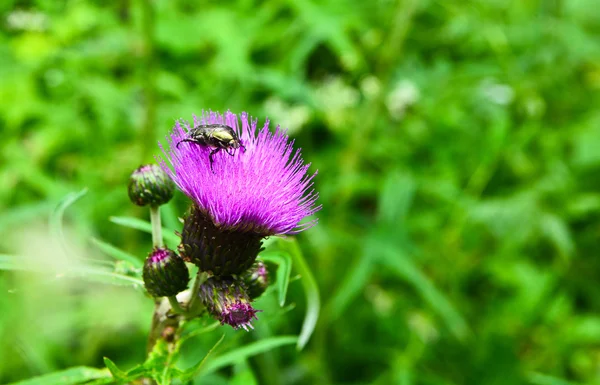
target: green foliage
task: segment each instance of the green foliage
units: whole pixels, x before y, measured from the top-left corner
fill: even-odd
[[[438,2],[427,0],[358,1],[306,0],[191,2],[180,0],[115,2],[27,0],[0,3],[0,132],[0,383],[109,383],[112,379],[101,358],[111,357],[107,364],[114,376],[151,375],[163,382],[185,371],[163,372],[169,353],[155,350],[151,364],[144,360],[153,302],[142,294],[139,265],[149,250],[151,228],[145,210],[129,203],[125,186],[131,171],[160,153],[157,145],[176,119],[205,109],[243,111],[287,128],[313,169],[320,169],[315,181],[322,206],[317,227],[299,235],[297,244],[271,237],[261,258],[274,268],[274,286],[256,304],[261,311],[254,333],[235,332],[202,319],[185,326],[173,368],[201,367],[194,383],[403,384],[600,384],[597,347],[600,340],[600,263],[596,257],[600,211],[600,99],[600,14],[595,1],[484,1]],[[162,211],[165,241],[173,249],[188,202],[178,194]],[[290,344],[306,347],[299,353],[286,346],[271,354],[270,349]]]

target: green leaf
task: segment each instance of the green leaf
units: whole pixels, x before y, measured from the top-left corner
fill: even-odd
[[[218,321],[215,322],[210,324],[204,327],[193,330],[188,333],[184,335],[179,339],[178,344],[180,347],[184,343],[190,339],[195,337],[217,329],[222,324]]]
[[[540,373],[532,372],[527,375],[529,383],[536,385],[578,385],[577,383],[569,381],[559,378]]]
[[[133,255],[126,252],[110,244],[100,240],[96,238],[92,238],[91,240],[93,244],[97,246],[101,250],[108,255],[118,260],[126,261],[131,264],[136,268],[143,268],[143,262],[138,258]]]
[[[241,362],[236,364],[234,368],[234,376],[231,378],[230,383],[232,385],[257,385],[259,384],[253,372],[251,367],[245,362]]]
[[[116,217],[112,216],[114,217],[110,217],[110,221],[121,226],[130,228],[142,231],[151,234],[152,232],[152,227],[150,222],[136,218],[128,217]],[[170,230],[163,228],[162,230],[162,234],[165,241],[171,248],[175,248],[180,242],[180,238]]]
[[[81,384],[92,380],[101,379],[110,379],[111,376],[108,370],[86,367],[75,367],[44,375],[13,383],[9,385],[58,385]]]
[[[333,294],[326,308],[327,321],[331,322],[336,320],[344,312],[351,302],[360,292],[367,283],[373,270],[373,261],[372,256],[368,253],[363,253],[350,269],[341,283]]]
[[[3,209],[3,213],[0,217],[0,232],[4,232],[6,230],[19,223],[24,223],[33,219],[38,218],[41,216],[45,216],[53,210],[55,205],[54,202],[45,201],[40,203],[34,203],[26,205],[22,204],[9,210]]]
[[[282,308],[285,304],[285,301],[290,280],[292,265],[291,257],[288,253],[273,251],[265,252],[260,254],[259,258],[264,261],[271,262],[278,265],[277,276],[277,286],[279,303]]]
[[[199,374],[205,375],[216,371],[224,367],[245,361],[248,358],[255,355],[260,354],[275,348],[286,345],[294,344],[298,342],[298,337],[292,336],[280,336],[261,340],[247,345],[243,347],[239,348],[208,361],[201,372]]]
[[[112,375],[114,379],[121,383],[126,382],[128,383],[143,376],[149,375],[149,370],[143,365],[137,365],[128,371],[124,371],[118,368],[116,364],[106,356],[103,359],[106,366]]]
[[[106,366],[112,375],[116,380],[123,381],[128,381],[129,379],[126,372],[119,369],[115,363],[107,357],[104,357],[103,359]]]
[[[207,353],[202,360],[195,365],[188,369],[182,372],[178,377],[184,382],[189,381],[198,375],[198,374],[203,367],[207,359],[212,353],[220,344],[223,340],[226,334],[223,334],[219,340],[213,346]]]
[[[61,238],[64,237],[63,232],[63,224],[64,214],[67,208],[73,204],[82,197],[87,194],[88,190],[89,189],[85,188],[78,192],[74,192],[69,194],[62,199],[57,206],[51,215],[50,220],[50,227],[52,231],[58,234]]]
[[[71,206],[85,195],[87,194],[87,188],[80,191],[68,194],[61,200],[52,213],[49,220],[50,231],[55,238],[59,240],[62,248],[65,254],[73,258],[83,261],[94,263],[100,265],[112,266],[111,261],[101,260],[97,260],[86,258],[80,258],[78,253],[71,250],[68,243],[65,238],[63,225],[64,219],[64,214],[67,208]]]
[[[57,279],[62,278],[75,278],[88,280],[96,282],[120,285],[131,285],[143,287],[143,281],[140,279],[117,273],[104,267],[75,265],[69,268],[64,268],[58,271],[55,266],[51,265],[40,264],[39,260],[28,257],[20,256],[0,255],[0,270],[21,271],[28,271],[55,275]]]
[[[401,278],[409,282],[442,318],[450,330],[459,340],[463,340],[470,334],[469,329],[464,319],[448,300],[415,265],[406,253],[394,245],[390,244],[384,240],[370,239],[366,249],[372,251],[371,258],[379,260],[382,264]]]
[[[307,302],[306,307],[306,313],[298,340],[297,349],[300,350],[306,345],[316,326],[320,310],[320,298],[318,286],[309,268],[295,239],[280,239],[280,247],[289,252],[292,257],[295,268],[297,269],[302,279],[301,280],[306,297]]]
[[[78,192],[74,192],[69,194],[62,199],[52,213],[49,220],[50,230],[55,238],[59,240],[64,251],[69,255],[78,255],[75,253],[71,252],[65,239],[63,226],[64,218],[64,214],[67,208],[73,204],[87,193],[87,188]]]

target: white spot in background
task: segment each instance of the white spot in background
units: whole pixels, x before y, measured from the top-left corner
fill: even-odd
[[[291,135],[300,131],[303,126],[311,119],[312,115],[311,110],[309,107],[302,105],[291,105],[276,97],[270,97],[265,101],[264,106],[268,116],[270,116],[272,121],[279,125],[284,129],[288,129],[287,133]]]
[[[403,118],[408,108],[417,103],[421,96],[420,90],[415,83],[408,79],[404,79],[399,81],[387,96],[386,99],[386,106],[391,116],[395,119],[399,120]]]
[[[47,30],[49,22],[47,15],[43,13],[35,11],[17,10],[9,13],[6,19],[7,28],[14,30],[41,32]]]
[[[496,104],[501,105],[507,105],[511,103],[514,99],[515,93],[512,87],[508,85],[499,83],[492,79],[485,79],[480,86],[480,92],[483,97],[489,101]]]
[[[377,77],[372,75],[368,75],[360,81],[360,88],[363,94],[367,98],[372,99],[378,97],[381,92],[381,83]]]

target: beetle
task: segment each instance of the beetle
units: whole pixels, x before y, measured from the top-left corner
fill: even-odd
[[[232,127],[224,124],[201,124],[193,127],[189,132],[189,137],[181,140],[177,144],[177,148],[181,142],[189,142],[210,147],[213,148],[209,156],[211,172],[213,170],[213,156],[221,150],[225,150],[231,157],[235,154],[230,151],[241,147],[245,153],[246,149],[237,134]]]

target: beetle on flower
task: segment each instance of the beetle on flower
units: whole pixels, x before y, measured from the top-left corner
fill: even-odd
[[[309,164],[304,163],[299,149],[294,150],[293,142],[279,126],[271,133],[268,119],[260,130],[256,121],[243,112],[240,117],[230,112],[223,114],[210,112],[194,118],[193,126],[178,120],[168,139],[168,148],[161,147],[164,156],[159,161],[162,168],[193,203],[184,221],[179,252],[184,259],[197,265],[200,271],[225,279],[241,275],[252,266],[261,248],[263,239],[268,236],[300,233],[316,224],[316,219],[303,222],[305,218],[314,214],[322,207],[315,204],[319,195],[313,188],[313,180],[316,174],[308,174]],[[209,145],[176,145],[195,136],[195,128],[203,126],[208,127],[228,126],[246,149],[231,155],[224,151],[216,152]]]

